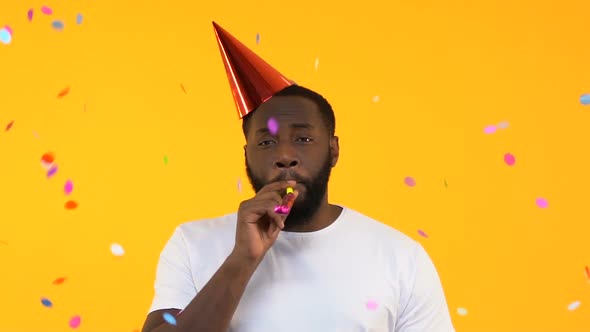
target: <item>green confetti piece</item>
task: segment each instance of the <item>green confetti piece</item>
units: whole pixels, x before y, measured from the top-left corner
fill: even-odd
[[[164,156],[164,164],[167,165],[168,163],[168,156]]]

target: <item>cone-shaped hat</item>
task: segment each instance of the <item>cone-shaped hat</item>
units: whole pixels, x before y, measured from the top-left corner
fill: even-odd
[[[216,22],[212,22],[230,86],[240,119],[251,112],[278,92],[295,83],[289,80],[220,26]]]

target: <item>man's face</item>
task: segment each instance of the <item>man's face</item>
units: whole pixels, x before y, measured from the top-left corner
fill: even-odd
[[[252,114],[248,124],[247,141],[245,157],[247,174],[255,192],[257,192],[268,183],[284,180],[296,180],[297,184],[295,188],[299,194],[285,223],[286,228],[305,224],[315,214],[325,196],[332,166],[336,163],[338,146],[336,138],[330,138],[317,106],[314,102],[302,97],[294,96],[282,96],[272,98],[261,106]],[[278,125],[278,130],[273,134],[269,129],[268,121],[272,118]]]

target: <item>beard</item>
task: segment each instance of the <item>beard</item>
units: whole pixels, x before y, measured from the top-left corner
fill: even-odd
[[[330,159],[328,154],[318,173],[313,178],[304,178],[300,177],[296,174],[285,172],[278,177],[269,181],[265,181],[261,178],[254,175],[246,157],[246,173],[255,192],[258,193],[266,184],[286,179],[287,174],[291,175],[291,179],[296,180],[298,184],[303,185],[306,192],[300,193],[292,207],[290,212],[285,221],[285,229],[291,228],[297,226],[301,226],[309,223],[318,210],[325,196],[332,167]]]

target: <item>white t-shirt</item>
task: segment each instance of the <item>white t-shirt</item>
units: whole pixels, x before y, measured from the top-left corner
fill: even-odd
[[[442,285],[434,265],[421,244],[393,228],[343,206],[342,214],[329,226],[318,231],[305,233],[282,231],[253,274],[247,286],[231,321],[229,332],[454,332]],[[185,223],[178,226],[162,251],[157,268],[155,284],[155,296],[149,312],[161,309],[184,309],[211,278],[229,255],[235,243],[237,212],[220,217]]]

